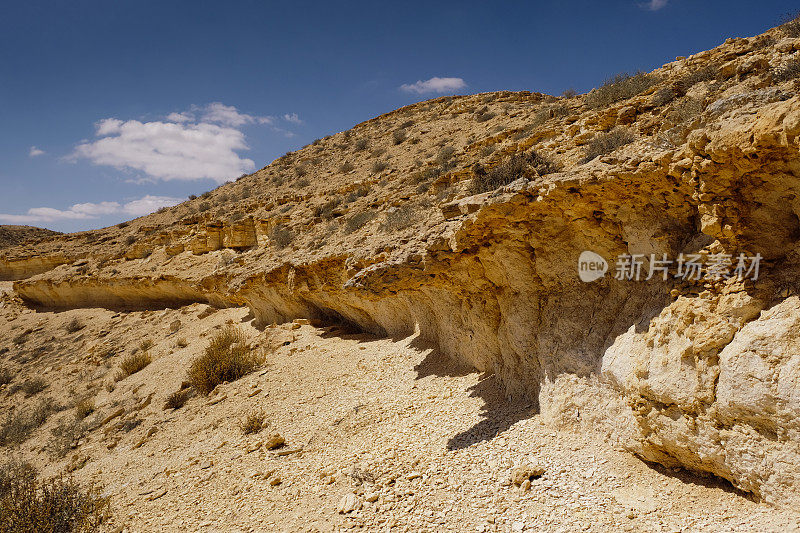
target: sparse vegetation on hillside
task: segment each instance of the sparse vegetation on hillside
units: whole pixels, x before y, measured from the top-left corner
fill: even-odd
[[[76,403],[75,408],[75,415],[76,419],[80,420],[84,419],[88,416],[95,411],[95,401],[91,398],[85,398]]]
[[[295,237],[294,232],[288,227],[282,224],[278,224],[271,229],[269,233],[269,237],[278,249],[288,246],[292,242]]]
[[[482,165],[476,164],[473,168],[473,176],[470,186],[470,191],[474,194],[491,191],[508,184],[521,177],[529,177],[533,175],[545,175],[556,171],[557,167],[551,160],[534,151],[523,154],[516,154],[487,171]]]
[[[349,218],[346,223],[345,228],[345,232],[349,234],[359,229],[365,225],[377,216],[374,210],[368,210],[356,214]]]
[[[164,409],[178,409],[182,407],[188,400],[190,396],[190,390],[186,388],[174,392],[169,395],[166,400],[164,405]]]
[[[33,408],[23,410],[19,408],[17,411],[8,414],[0,427],[0,446],[18,445],[28,439],[33,431],[43,425],[50,415],[59,410],[59,406],[50,398],[41,399]]]
[[[0,466],[0,531],[12,533],[54,532],[52,533],[94,532],[110,518],[109,498],[103,496],[99,487],[91,486],[84,489],[71,480],[62,476],[47,480],[40,480],[34,467],[27,463],[12,461]]]
[[[245,435],[257,433],[261,431],[266,426],[264,413],[260,411],[254,411],[249,413],[240,421],[239,426],[242,431]]]
[[[138,351],[137,352],[129,355],[124,358],[120,366],[120,370],[115,379],[116,381],[120,381],[141,370],[150,364],[152,359],[148,351]]]
[[[800,78],[800,57],[789,61],[785,64],[773,69],[773,76],[775,81],[782,82]]]
[[[589,107],[596,108],[606,107],[616,102],[627,99],[642,93],[657,83],[658,81],[656,77],[650,74],[642,72],[638,72],[634,74],[620,73],[605,81],[604,84],[590,92],[586,98],[586,103]]]
[[[403,128],[396,130],[392,133],[393,144],[397,145],[402,143],[407,137],[407,131]]]
[[[581,162],[586,163],[601,155],[608,154],[621,147],[631,143],[635,140],[635,136],[629,129],[621,127],[617,127],[610,132],[598,134],[591,140],[586,149],[586,155]]]
[[[83,323],[76,316],[65,325],[65,330],[69,333],[74,333],[81,330],[85,327]]]
[[[207,395],[219,384],[236,380],[256,369],[260,363],[260,357],[248,346],[244,334],[238,329],[232,326],[228,326],[214,336],[202,355],[193,361],[188,371],[188,379],[192,386],[202,394]]]
[[[780,28],[785,36],[795,38],[800,37],[800,12],[788,14],[784,17],[784,21]]]

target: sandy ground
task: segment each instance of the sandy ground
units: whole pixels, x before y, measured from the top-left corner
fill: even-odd
[[[79,482],[98,481],[112,500],[115,519],[111,531],[329,531],[358,528],[370,531],[799,531],[800,515],[754,502],[720,481],[653,467],[606,443],[597,435],[559,431],[547,426],[529,404],[507,402],[493,376],[481,375],[447,361],[416,338],[389,339],[302,324],[288,324],[259,331],[245,309],[212,310],[201,304],[182,309],[121,313],[100,309],[46,312],[5,307],[1,339],[12,348],[2,356],[5,364],[17,369],[17,381],[32,373],[45,377],[49,388],[28,400],[4,387],[0,397],[4,412],[48,394],[67,406],[18,449],[4,449],[5,456],[20,455],[34,462],[48,475],[70,466]],[[193,396],[180,410],[163,409],[164,398],[179,388],[189,363],[205,347],[211,334],[228,322],[244,330],[255,347],[268,353],[264,367],[240,380],[220,386],[210,397]],[[52,452],[53,429],[74,419],[75,398],[93,397],[97,410],[85,420],[91,429],[60,454]],[[144,331],[152,342],[153,363],[119,383],[112,380],[120,360],[142,341]],[[247,413],[262,411],[269,427],[254,435],[243,435],[238,423]],[[509,480],[514,466],[540,466],[545,472],[520,488]],[[283,449],[267,450],[267,440],[277,432],[287,440]],[[64,325],[77,316],[86,325],[80,332],[65,334]],[[30,328],[26,341],[19,346],[7,340]]]

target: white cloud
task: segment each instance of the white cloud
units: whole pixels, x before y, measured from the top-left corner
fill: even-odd
[[[194,120],[194,116],[188,112],[182,112],[180,113],[174,112],[167,115],[166,119],[171,122],[176,122],[180,123],[192,121]]]
[[[114,118],[101,120],[97,125],[97,136],[102,138],[78,145],[72,155],[72,159],[86,158],[96,165],[108,165],[116,168],[142,171],[154,178],[165,180],[191,180],[208,178],[221,182],[255,169],[253,160],[238,157],[237,151],[248,149],[243,132],[233,128],[207,123],[142,122],[136,120],[124,121]]]
[[[35,146],[31,146],[29,150],[29,157],[33,158],[34,157],[40,156],[45,154],[45,151],[44,151],[40,149]]]
[[[668,0],[650,0],[643,6],[652,11],[656,11],[661,9],[667,5]]]
[[[274,118],[267,116],[257,116],[241,113],[233,106],[227,106],[219,102],[214,102],[207,105],[203,110],[202,121],[206,122],[217,123],[226,126],[237,128],[247,124],[257,123],[262,124],[270,124]]]
[[[127,214],[136,217],[146,215],[164,207],[174,206],[183,201],[183,199],[163,196],[154,196],[148,195],[143,198],[126,203],[121,210]]]
[[[404,91],[420,94],[435,92],[436,93],[445,93],[454,91],[465,88],[466,84],[462,78],[456,78],[450,77],[446,78],[434,77],[424,81],[420,80],[412,84],[404,84],[399,88]]]
[[[102,216],[121,214],[136,217],[148,214],[161,208],[178,204],[183,200],[179,198],[149,195],[140,199],[131,201],[123,205],[117,202],[84,203],[76,204],[65,210],[46,207],[31,208],[24,215],[17,215],[0,213],[0,221],[13,224],[27,224],[46,223],[64,220],[74,220],[95,219]]]
[[[299,125],[303,123],[303,122],[296,113],[291,113],[289,114],[284,114],[283,117],[287,122],[293,123]]]

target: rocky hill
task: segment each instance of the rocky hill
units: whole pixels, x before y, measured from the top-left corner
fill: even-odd
[[[20,245],[24,242],[58,234],[58,232],[30,226],[8,225],[0,225],[0,249]]]
[[[32,461],[104,483],[137,530],[240,526],[251,521],[277,528],[354,526],[512,530],[533,522],[542,527],[736,529],[754,521],[762,529],[797,527],[800,480],[798,347],[800,343],[800,27],[796,21],[754,37],[729,39],[715,49],[680,58],[652,72],[617,77],[587,94],[558,97],[528,92],[502,92],[439,98],[399,109],[317,141],[253,173],[172,208],[107,229],[43,238],[34,246],[11,247],[0,253],[0,279],[7,280],[0,347],[10,380],[1,399],[11,418],[42,400],[17,386],[36,375],[57,398],[92,399],[94,415],[80,431],[62,427],[73,414],[53,414],[13,446]],[[265,369],[192,398],[184,409],[163,411],[160,404],[186,380],[185,369],[225,323],[237,323],[253,346],[267,354]],[[257,406],[283,435],[293,432],[285,447],[271,452],[268,439],[243,437],[231,420]],[[132,350],[155,358],[144,369],[116,382],[112,377]],[[48,458],[48,434],[67,440]],[[582,279],[588,268],[599,275],[590,282]]]

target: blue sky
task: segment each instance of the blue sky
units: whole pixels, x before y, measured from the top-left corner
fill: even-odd
[[[261,167],[287,151],[409,103],[446,94],[463,94],[497,90],[528,90],[559,94],[568,87],[585,92],[617,72],[655,68],[675,58],[715,46],[727,37],[755,35],[779,23],[783,14],[800,9],[796,1],[653,0],[485,2],[367,2],[147,1],[34,1],[4,3],[0,32],[0,224],[27,223],[68,232],[106,226],[212,188],[226,180]]]

